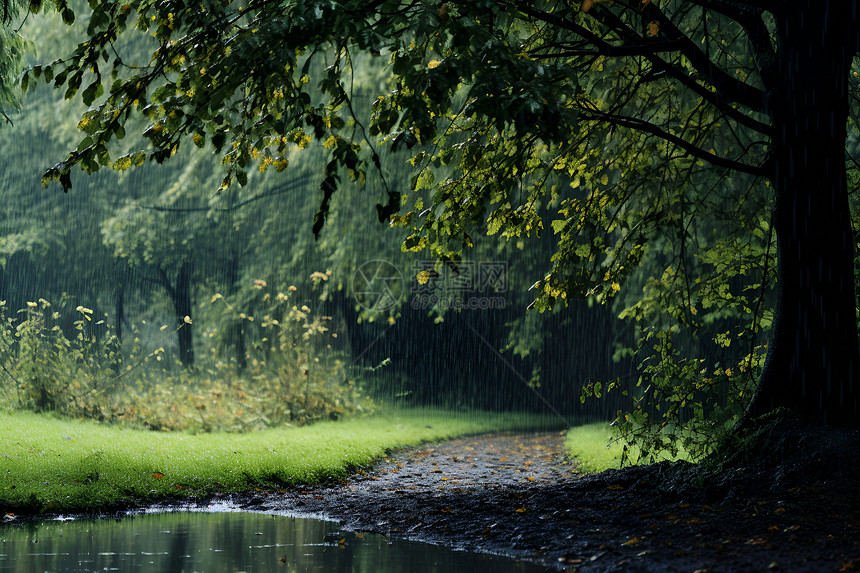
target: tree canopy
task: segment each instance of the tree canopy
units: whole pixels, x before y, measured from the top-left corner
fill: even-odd
[[[246,184],[252,169],[290,172],[291,150],[321,143],[330,158],[319,174],[320,198],[312,232],[322,233],[333,197],[347,178],[363,185],[372,169],[384,173],[382,145],[411,150],[412,188],[396,188],[381,176],[375,216],[410,230],[404,249],[425,249],[450,265],[483,234],[511,238],[553,232],[556,248],[548,269],[534,283],[535,307],[546,310],[580,295],[605,301],[617,295],[643,259],[668,244],[667,282],[678,287],[686,303],[673,306],[677,323],[696,323],[699,310],[725,304],[726,296],[696,285],[689,255],[704,245],[724,257],[699,262],[738,277],[745,292],[764,297],[776,273],[775,311],[760,383],[749,412],[759,415],[781,405],[828,423],[856,423],[858,353],[853,248],[845,157],[858,28],[855,4],[845,1],[736,2],[731,0],[536,2],[377,0],[198,3],[94,0],[76,16],[88,36],[69,57],[28,69],[21,84],[40,78],[91,106],[80,119],[80,144],[44,176],[70,188],[72,168],[124,170],[148,161],[167,162],[184,145],[211,146],[225,167],[219,188]],[[387,64],[374,85],[354,80],[369,60]],[[762,327],[762,304],[749,299],[752,339]],[[124,138],[140,116],[143,140]],[[750,349],[748,371],[761,364],[761,350]],[[148,54],[139,61],[124,48],[133,42]],[[64,1],[56,5],[66,22],[76,17]]]

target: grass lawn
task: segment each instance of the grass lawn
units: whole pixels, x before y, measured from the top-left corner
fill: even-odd
[[[22,412],[0,413],[0,513],[70,512],[102,509],[114,505],[160,500],[172,497],[205,496],[216,492],[282,488],[287,485],[314,483],[347,475],[351,468],[370,463],[390,449],[475,433],[504,430],[522,430],[552,427],[546,417],[516,414],[464,413],[439,410],[391,410],[370,416],[241,434],[217,433],[195,434],[176,432],[154,432]]]

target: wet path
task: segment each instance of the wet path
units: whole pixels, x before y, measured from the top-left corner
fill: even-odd
[[[563,433],[555,433],[525,434],[504,433],[474,436],[397,452],[371,468],[357,473],[350,481],[349,489],[353,491],[391,491],[404,493],[419,490],[427,492],[450,489],[465,491],[474,488],[500,489],[510,485],[549,484],[569,481],[576,478],[572,471],[574,466],[563,454]]]
[[[460,549],[499,553],[515,557],[534,557],[541,550],[546,533],[543,527],[573,511],[547,501],[547,494],[554,497],[563,489],[574,485],[583,478],[574,472],[575,464],[563,455],[563,432],[533,434],[501,433],[473,436],[394,452],[370,467],[362,468],[340,482],[279,492],[270,492],[234,500],[244,509],[324,517],[338,520],[346,530],[375,532],[400,538],[427,541]]]

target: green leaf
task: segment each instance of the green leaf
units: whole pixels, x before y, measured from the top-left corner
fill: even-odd
[[[240,186],[244,187],[248,181],[248,175],[244,170],[238,169],[235,172],[236,178],[240,185]]]
[[[82,100],[85,105],[91,105],[94,100],[99,97],[103,94],[103,87],[100,80],[98,78],[92,83],[83,91],[81,96]]]

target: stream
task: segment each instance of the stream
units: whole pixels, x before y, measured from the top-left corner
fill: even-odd
[[[19,573],[121,571],[253,572],[257,571],[324,572],[376,572],[385,573],[418,571],[431,572],[527,572],[548,571],[544,567],[503,557],[456,551],[424,543],[396,540],[380,535],[343,532],[335,522],[260,513],[238,512],[183,512],[143,514],[120,518],[42,521],[0,526],[0,571],[14,571]]]

